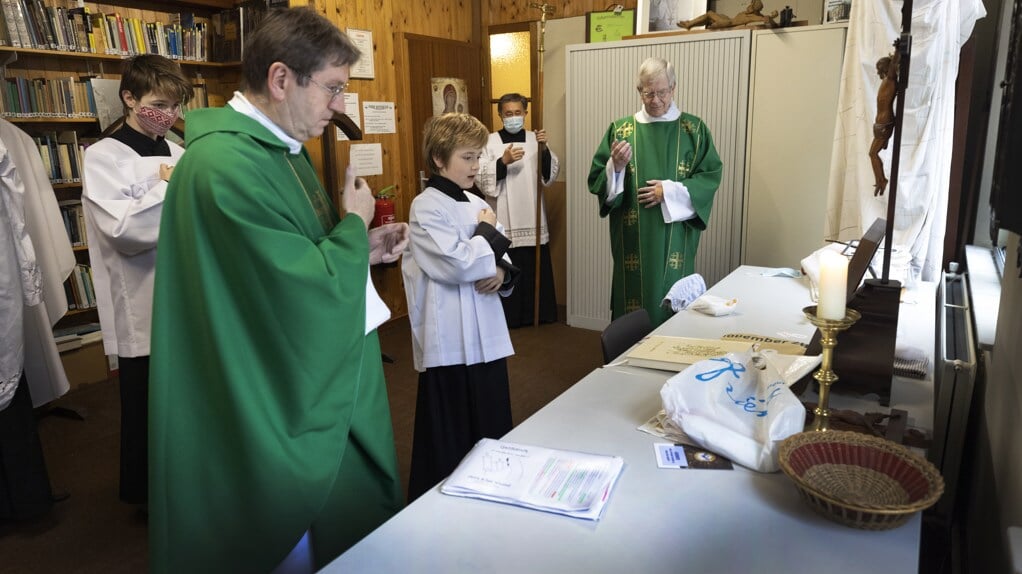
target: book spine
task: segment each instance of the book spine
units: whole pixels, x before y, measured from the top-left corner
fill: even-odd
[[[121,48],[121,55],[129,55],[130,45],[127,40],[123,19],[119,13],[115,13],[115,21],[119,44]]]
[[[8,24],[8,18],[5,6],[2,1],[0,4],[0,45],[8,46],[12,45],[12,31],[14,36],[16,36],[16,28],[12,29]],[[18,40],[18,41],[20,45],[20,40]]]
[[[38,46],[35,35],[34,27],[30,19],[29,12],[24,0],[12,0],[18,16],[18,21],[19,33],[22,39],[22,47],[29,48],[34,48]]]

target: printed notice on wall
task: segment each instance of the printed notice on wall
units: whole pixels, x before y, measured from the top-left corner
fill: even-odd
[[[359,60],[350,66],[350,78],[367,79],[375,79],[375,73],[372,31],[352,28],[347,28],[346,32],[348,37],[359,50],[361,54]]]
[[[379,175],[383,173],[382,156],[382,145],[379,143],[369,143],[367,144],[351,144],[349,154],[349,163],[355,168],[357,176],[361,177],[373,175]]]
[[[345,114],[353,121],[355,125],[361,127],[361,116],[359,102],[359,97],[357,93],[348,93],[344,93]],[[338,141],[347,141],[348,139],[341,130],[335,127],[336,136]]]
[[[363,102],[364,134],[379,134],[396,133],[395,108],[393,102]]]

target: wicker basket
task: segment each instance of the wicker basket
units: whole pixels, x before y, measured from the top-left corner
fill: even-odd
[[[901,526],[915,513],[933,505],[943,493],[944,483],[937,469],[929,462],[902,446],[881,438],[854,432],[840,431],[813,432],[795,434],[782,443],[779,450],[780,467],[796,484],[802,497],[818,512],[835,521],[856,528],[871,530],[884,530]]]

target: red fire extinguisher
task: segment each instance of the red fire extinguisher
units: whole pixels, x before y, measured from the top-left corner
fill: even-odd
[[[396,218],[395,213],[395,204],[392,199],[393,195],[390,191],[394,188],[394,185],[390,185],[379,191],[376,195],[374,216],[370,227],[373,228],[386,224],[395,222]]]

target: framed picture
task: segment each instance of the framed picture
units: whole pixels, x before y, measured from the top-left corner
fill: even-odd
[[[678,31],[683,30],[677,26],[677,22],[692,19],[706,12],[706,0],[638,0],[636,11],[636,34],[643,34],[655,32]]]
[[[636,33],[635,9],[618,9],[612,10],[586,13],[586,42],[591,43],[621,40],[624,36],[630,36]]]
[[[825,0],[824,23],[830,23],[847,21],[849,19],[851,7],[851,0]]]

